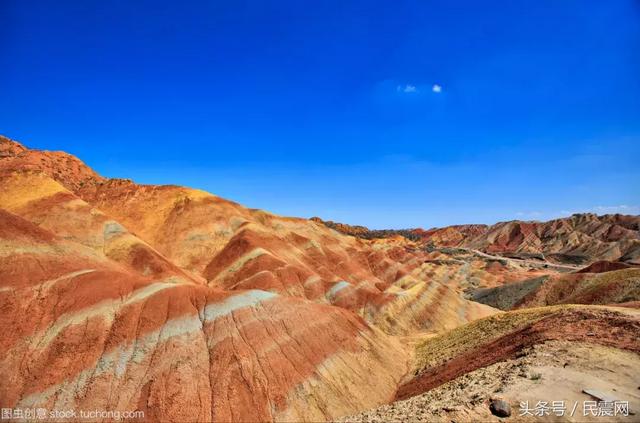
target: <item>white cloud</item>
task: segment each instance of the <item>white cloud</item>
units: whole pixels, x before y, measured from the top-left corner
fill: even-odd
[[[397,86],[397,90],[398,92],[409,93],[417,93],[418,91],[416,86],[414,85],[408,84],[404,85],[405,86],[399,85]]]
[[[438,84],[434,84],[432,87],[432,91],[435,93],[441,93],[442,91],[442,86]]]

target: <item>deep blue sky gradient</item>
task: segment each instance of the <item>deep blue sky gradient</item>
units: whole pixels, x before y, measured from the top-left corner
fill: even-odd
[[[62,150],[75,154],[106,177],[129,177],[141,183],[172,183],[200,188],[247,205],[285,215],[314,216],[373,227],[424,227],[515,219],[546,219],[578,211],[640,213],[640,0],[408,1],[278,1],[59,1],[5,0],[0,2],[0,132],[35,148]]]

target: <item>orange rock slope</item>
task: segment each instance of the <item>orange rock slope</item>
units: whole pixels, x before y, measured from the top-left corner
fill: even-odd
[[[438,332],[498,312],[493,308],[463,299],[459,284],[424,276],[430,270],[429,256],[404,239],[369,241],[346,236],[311,220],[282,217],[245,207],[201,191],[175,186],[144,186],[125,180],[104,179],[74,157],[64,153],[30,150],[10,139],[0,138],[0,326],[4,335],[0,340],[0,407],[44,407],[50,409],[142,410],[149,421],[201,421],[328,420],[391,401],[408,365],[408,355],[398,336],[422,331]]]

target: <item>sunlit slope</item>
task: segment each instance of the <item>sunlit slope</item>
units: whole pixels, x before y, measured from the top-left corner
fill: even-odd
[[[339,421],[359,422],[415,421],[419,422],[484,421],[497,423],[505,419],[493,414],[489,405],[496,399],[511,406],[511,421],[557,421],[558,415],[540,417],[522,416],[522,404],[534,405],[541,401],[561,401],[571,409],[577,404],[578,412],[565,414],[566,421],[600,421],[602,416],[585,416],[581,409],[584,402],[595,399],[584,390],[611,396],[617,401],[627,401],[630,413],[627,417],[621,412],[612,420],[633,422],[637,421],[635,412],[640,406],[637,381],[640,376],[639,330],[637,311],[602,307],[574,306],[568,308],[550,307],[525,311],[510,312],[491,318],[475,322],[421,343],[416,352],[417,368],[399,390],[398,401],[344,418]]]
[[[594,214],[584,213],[545,222],[531,222],[517,221],[501,222],[491,226],[477,225],[465,225],[434,229],[420,233],[425,242],[441,246],[467,247],[491,253],[514,254],[524,257],[531,255],[561,262],[582,264],[600,260],[618,260],[633,263],[640,263],[640,216],[616,215],[598,216]]]
[[[399,388],[396,399],[403,399],[425,392],[464,374],[489,365],[515,357],[519,352],[534,345],[553,340],[594,343],[640,353],[640,312],[636,310],[597,306],[573,305],[536,308],[507,312],[473,322],[423,342],[417,346],[414,377]]]
[[[470,297],[476,301],[505,310],[560,304],[613,304],[640,301],[640,268],[629,268],[620,270],[598,273],[577,273],[540,277],[493,288],[475,290]]]
[[[129,181],[103,179],[77,159],[66,154],[29,150],[14,142],[0,138],[0,326],[7,335],[1,341],[0,375],[9,382],[0,387],[1,406],[15,407],[143,410],[148,419],[166,421],[216,420],[229,421],[300,420],[328,420],[391,401],[408,365],[409,354],[393,334],[409,334],[415,331],[441,331],[497,311],[463,299],[460,288],[420,276],[425,254],[404,240],[366,241],[346,236],[309,220],[283,217],[245,207],[204,192],[176,186],[144,186]]]
[[[157,278],[139,273],[96,252],[92,248],[62,238],[6,211],[0,211],[0,325],[4,334],[1,340],[0,374],[6,382],[0,386],[0,402],[3,407],[44,407],[50,409],[95,409],[144,410],[148,419],[171,421],[203,420],[244,421],[294,419],[322,420],[390,400],[406,365],[406,357],[397,344],[377,329],[371,327],[347,310],[257,290],[227,292],[195,283],[180,283],[173,277]]]
[[[171,275],[190,282],[198,280],[172,263],[147,243],[135,236],[116,220],[111,218],[78,197],[61,184],[44,173],[37,171],[14,171],[4,174],[0,179],[0,208],[17,215],[67,240],[74,241],[91,249],[97,254],[129,266],[136,271],[146,275],[167,276]]]

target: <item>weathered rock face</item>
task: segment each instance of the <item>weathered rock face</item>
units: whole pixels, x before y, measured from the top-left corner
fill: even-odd
[[[438,247],[460,247],[476,249],[487,253],[508,254],[524,257],[546,258],[554,261],[575,264],[591,263],[598,260],[621,261],[640,265],[640,216],[617,215],[607,215],[601,216],[587,213],[545,222],[530,222],[516,221],[502,222],[491,226],[485,225],[455,225],[442,228],[401,230],[383,230],[373,231],[361,226],[353,226],[332,222],[326,222],[314,217],[317,222],[322,223],[343,233],[362,238],[381,238],[395,236],[401,236],[416,241],[419,245]]]
[[[5,381],[0,388],[1,406],[90,409],[143,410],[151,420],[194,421],[259,421],[285,418],[323,420],[389,400],[406,365],[404,353],[393,340],[345,309],[257,290],[227,292],[173,277],[159,279],[140,274],[74,242],[65,241],[23,219],[1,211],[1,250],[0,325],[3,329],[0,373]]]
[[[98,183],[105,180],[76,157],[67,153],[31,150],[16,142],[0,135],[0,176],[7,175],[15,171],[29,171],[46,173],[71,191],[86,185]]]
[[[415,230],[416,233],[420,235],[422,239],[434,245],[444,247],[456,247],[464,245],[466,240],[475,238],[485,233],[489,227],[488,225],[474,224],[468,225],[455,225],[447,227],[424,230]]]
[[[0,139],[0,327],[5,335],[0,340],[0,406],[5,407],[42,407],[53,409],[143,410],[147,419],[162,421],[199,421],[328,420],[381,404],[392,399],[401,377],[407,370],[407,354],[393,335],[417,330],[441,331],[496,312],[493,308],[465,300],[456,284],[425,276],[427,255],[398,240],[366,241],[343,235],[306,219],[286,218],[247,208],[204,192],[175,186],[142,186],[126,180],[106,180],[70,155],[29,150],[7,139]]]
[[[484,228],[480,225],[455,226],[427,231],[424,235],[424,240],[441,246],[474,248],[490,253],[504,253],[543,254],[549,259],[562,262],[587,263],[599,260],[638,262],[640,258],[640,216],[610,215],[598,216],[594,214],[576,214],[570,217],[544,222],[526,222],[516,221],[504,222]]]
[[[586,267],[578,271],[577,273],[602,273],[630,268],[634,267],[633,266],[620,262],[601,261],[597,261]]]

